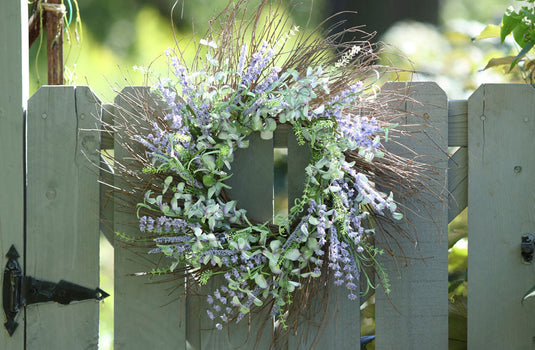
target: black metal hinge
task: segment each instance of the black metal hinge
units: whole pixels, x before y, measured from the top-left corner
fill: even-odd
[[[20,256],[14,246],[12,245],[7,254],[8,261],[4,270],[3,287],[3,307],[6,318],[5,327],[11,337],[18,325],[15,319],[22,307],[37,303],[53,301],[65,305],[75,301],[94,299],[100,301],[110,295],[99,288],[94,289],[88,288],[66,281],[62,280],[57,283],[40,280],[30,276],[24,276],[21,268],[17,260]]]

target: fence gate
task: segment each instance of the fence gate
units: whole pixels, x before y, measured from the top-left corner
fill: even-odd
[[[427,184],[439,195],[425,205],[411,197],[408,219],[418,236],[418,245],[403,244],[398,247],[386,237],[376,237],[382,245],[413,258],[383,261],[390,273],[392,294],[386,296],[379,290],[376,296],[376,349],[448,349],[447,251],[447,223],[469,204],[469,279],[468,349],[535,349],[535,302],[532,298],[521,303],[522,296],[535,284],[534,264],[524,264],[520,254],[521,235],[535,232],[535,187],[532,180],[535,167],[535,93],[530,85],[483,85],[466,101],[450,101],[435,83],[396,84],[384,88],[407,89],[410,96],[421,103],[405,103],[397,107],[419,115],[418,122],[428,126],[413,138],[387,144],[398,154],[410,156],[413,149],[440,172]],[[8,1],[2,8],[5,20],[0,21],[0,66],[3,70],[0,85],[0,250],[5,256],[13,244],[21,255],[18,259],[26,275],[54,282],[62,280],[93,288],[99,285],[99,231],[111,238],[114,231],[135,232],[135,217],[121,209],[121,203],[109,201],[99,180],[114,181],[106,172],[99,173],[100,149],[113,149],[117,157],[123,152],[113,139],[100,133],[102,119],[112,123],[113,106],[101,103],[88,87],[43,87],[29,99],[27,95],[27,27],[26,2]],[[171,348],[176,349],[249,349],[256,340],[256,329],[270,325],[251,324],[248,338],[248,324],[228,333],[211,330],[202,310],[203,297],[193,297],[177,300],[181,289],[172,289],[178,284],[147,283],[146,277],[131,277],[126,274],[150,268],[147,257],[134,249],[123,249],[115,242],[115,349]],[[15,319],[18,325],[11,337],[6,330],[0,331],[0,349],[95,349],[98,345],[98,302],[81,301],[67,306],[56,303],[35,304],[22,309]],[[248,195],[233,193],[253,215],[264,220],[272,215],[273,147],[288,148],[289,198],[298,194],[306,154],[299,150],[290,132],[279,131],[271,141],[256,140],[255,167],[250,167],[246,153],[237,162],[259,172],[242,175],[260,179],[253,202],[245,203],[250,194],[245,181],[238,187]],[[322,333],[317,349],[357,349],[359,341],[359,306],[333,292],[323,328],[313,320],[309,324],[312,333]],[[282,350],[308,349],[313,341],[302,329],[276,345]],[[145,88],[128,87],[114,104],[132,106],[120,98],[146,93]],[[259,341],[259,348],[266,348],[270,342],[268,330]],[[448,147],[456,147],[456,152],[447,158]],[[9,303],[5,292],[1,291],[3,301]]]

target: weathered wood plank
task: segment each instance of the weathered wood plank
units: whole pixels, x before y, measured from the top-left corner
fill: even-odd
[[[393,260],[388,253],[378,258],[388,272],[391,285],[391,292],[387,297],[380,287],[376,293],[376,349],[448,349],[447,262],[448,251],[447,228],[447,200],[446,181],[448,126],[447,109],[447,96],[435,83],[413,83],[407,86],[409,96],[420,103],[405,102],[405,108],[414,115],[406,117],[404,122],[400,120],[400,128],[405,124],[420,124],[424,126],[414,138],[409,137],[396,140],[403,146],[398,146],[394,143],[386,144],[387,148],[399,155],[411,159],[419,155],[425,155],[416,159],[434,166],[438,173],[436,177],[429,180],[428,186],[438,195],[423,195],[405,200],[401,203],[406,206],[405,219],[407,224],[401,224],[408,234],[417,233],[417,244],[401,236],[397,243],[382,233],[377,233],[376,241],[377,245],[398,255],[406,255],[408,259],[399,258]],[[386,85],[385,89],[404,89],[403,83],[394,83]]]
[[[102,132],[101,137],[101,149],[114,149],[113,129],[108,126],[113,126],[113,123],[115,111],[114,104],[110,103],[102,104],[102,120],[104,132]]]
[[[98,170],[100,137],[98,130],[99,122],[100,102],[87,87],[42,87],[29,101],[27,132],[27,199],[26,274],[56,283],[62,279],[94,289],[99,283],[99,226],[98,222],[99,202]],[[56,303],[36,304],[27,307],[26,343],[27,349],[98,349],[98,304],[94,299],[65,306]]]
[[[468,143],[467,125],[468,125],[467,117],[468,109],[468,102],[465,100],[451,100],[448,104],[448,146],[453,147],[467,147]]]
[[[336,287],[331,281],[323,287],[328,289],[328,293],[324,294],[320,292],[313,300],[310,308],[299,310],[302,317],[302,321],[296,333],[288,337],[288,350],[305,349],[360,349],[360,303],[356,300],[352,301],[347,298],[348,293],[344,286]]]
[[[288,209],[289,211],[294,204],[296,199],[300,198],[304,190],[305,183],[305,168],[309,165],[311,158],[311,153],[309,147],[306,145],[300,146],[291,128],[288,128],[287,134],[288,160],[288,171],[287,175],[288,181]]]
[[[448,222],[450,222],[458,216],[466,207],[468,203],[468,152],[467,147],[461,147],[448,159],[448,190],[450,194],[448,201]]]
[[[324,295],[317,295],[311,305],[312,311],[307,314],[307,310],[303,310],[303,323],[296,334],[291,335],[288,339],[288,349],[308,349],[314,347],[318,349],[329,349],[356,348],[360,347],[360,303],[356,301],[350,301],[347,297],[347,290],[343,287],[335,287],[332,283],[325,287],[329,288],[328,299],[323,299]],[[300,146],[291,128],[287,135],[288,153],[288,186],[289,208],[293,205],[294,201],[300,197],[304,189],[305,169],[310,162],[311,154],[308,146]]]
[[[232,187],[228,192],[231,198],[236,199],[238,208],[245,208],[251,218],[259,222],[272,221],[273,214],[273,139],[266,140],[262,140],[259,133],[250,134],[249,141],[250,143],[248,149],[238,149],[235,153],[232,169],[233,176],[225,182]]]
[[[186,347],[185,335],[186,331],[186,324],[184,299],[179,297],[183,294],[182,281],[163,282],[165,278],[155,278],[150,279],[145,276],[130,276],[134,273],[150,271],[154,267],[159,258],[147,255],[147,249],[141,246],[129,246],[116,239],[114,258],[115,265],[114,284],[115,295],[114,314],[114,349],[143,350],[157,348],[165,349],[171,347],[182,349]],[[139,126],[148,127],[146,121],[137,121],[129,117],[130,113],[141,114],[141,106],[146,102],[150,107],[157,104],[149,97],[149,88],[139,87],[126,87],[117,97],[115,101],[117,107],[115,117],[122,120],[116,124],[127,122],[135,123],[140,122]],[[114,230],[135,237],[140,237],[140,233],[134,207],[142,193],[138,193],[133,196],[123,196],[116,194],[114,202]],[[128,151],[123,148],[121,141],[124,135],[120,132],[115,135],[114,144],[115,159],[126,159],[130,157]],[[120,176],[115,176],[114,185],[120,188],[129,188]],[[158,108],[153,112],[158,113]]]
[[[2,76],[0,80],[0,170],[2,177],[0,184],[1,199],[0,204],[0,252],[3,266],[7,261],[4,257],[13,243],[21,255],[19,262],[23,266],[24,210],[24,116],[28,95],[28,53],[27,4],[22,1],[9,1],[2,3],[0,14],[0,66],[2,70]],[[0,334],[0,348],[17,350],[24,348],[24,313],[20,313],[16,320],[19,324],[18,328],[11,338],[2,324]],[[0,299],[4,296],[0,289]]]
[[[111,134],[111,126],[113,126],[113,116],[115,112],[113,104],[102,104],[102,130],[101,134],[100,175],[100,231],[113,246],[115,236],[113,224],[114,220],[113,189],[114,178],[113,167],[113,146],[114,148],[113,134]]]
[[[491,84],[481,86],[469,99],[468,135],[469,167],[469,236],[468,265],[469,271],[468,296],[468,349],[492,348],[501,349],[534,349],[535,323],[532,318],[535,313],[535,303],[532,298],[521,305],[521,298],[535,283],[535,270],[532,265],[523,265],[520,252],[521,235],[529,232],[534,233],[535,221],[535,189],[534,185],[535,163],[534,141],[535,137],[535,92],[529,84]]]
[[[225,183],[232,187],[228,192],[232,199],[237,200],[237,207],[246,209],[250,219],[259,222],[271,221],[273,217],[273,181],[274,177],[273,162],[273,139],[263,140],[257,132],[248,137],[250,143],[248,149],[240,149],[236,151],[232,167],[233,176]],[[208,350],[213,349],[269,349],[272,340],[273,326],[267,309],[261,311],[260,315],[251,319],[246,317],[237,324],[233,323],[225,327],[220,331],[216,330],[214,321],[209,319],[205,311],[208,306],[203,295],[199,311],[201,323],[200,328],[200,339],[201,347],[196,349]],[[211,293],[225,282],[224,278],[213,278],[206,287],[201,290],[207,293]],[[190,317],[194,317],[193,313]]]

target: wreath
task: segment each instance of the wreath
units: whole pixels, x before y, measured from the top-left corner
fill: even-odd
[[[362,40],[338,40],[344,35],[355,33],[354,28],[329,37],[300,32],[298,27],[288,29],[287,14],[273,11],[261,31],[257,25],[266,10],[266,1],[249,17],[244,1],[237,1],[212,22],[213,27],[199,43],[194,62],[187,64],[178,48],[166,52],[171,78],[158,78],[151,90],[165,106],[163,114],[147,113],[143,118],[150,121],[150,133],[128,121],[119,126],[130,136],[122,142],[142,145],[142,150],[134,155],[139,165],[136,169],[124,167],[124,175],[144,180],[136,187],[145,190],[135,209],[139,219],[139,230],[154,243],[149,254],[160,254],[166,258],[151,273],[185,275],[189,284],[203,285],[218,274],[222,285],[207,296],[207,313],[218,330],[231,321],[238,322],[256,307],[269,307],[272,316],[283,325],[291,313],[291,306],[297,299],[310,297],[311,293],[301,293],[312,282],[332,280],[338,288],[346,288],[349,300],[358,299],[358,280],[373,285],[365,267],[375,264],[381,283],[388,292],[388,275],[377,263],[376,256],[383,252],[371,241],[380,220],[393,221],[403,219],[392,192],[378,189],[403,184],[399,169],[408,169],[401,159],[390,156],[383,146],[395,125],[390,120],[384,102],[377,98],[379,79],[384,71],[378,64],[374,45]],[[310,148],[311,160],[305,170],[304,192],[291,206],[288,217],[277,224],[252,221],[236,201],[228,197],[226,180],[233,175],[232,164],[236,151],[248,147],[248,139],[254,132],[269,139],[280,125],[287,125],[294,131],[299,144]]]

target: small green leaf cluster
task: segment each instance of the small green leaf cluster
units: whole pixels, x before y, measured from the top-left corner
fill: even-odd
[[[527,72],[531,71],[530,77],[533,78],[534,61],[525,59],[528,53],[532,50],[535,45],[535,0],[517,0],[527,3],[518,10],[516,10],[511,6],[506,10],[502,18],[501,26],[488,25],[475,40],[497,37],[499,37],[502,45],[509,35],[512,35],[515,43],[519,46],[520,50],[516,56],[509,56],[491,59],[485,68],[486,69],[497,66],[509,65],[509,72],[519,65],[522,71]]]
[[[503,16],[500,33],[500,37],[502,44],[508,35],[512,33],[515,41],[519,45],[521,49],[517,56],[512,60],[510,67],[511,70],[517,63],[523,57],[532,49],[535,44],[535,13],[534,0],[527,0],[528,6],[522,6],[520,10],[516,11],[511,7],[508,8]]]

